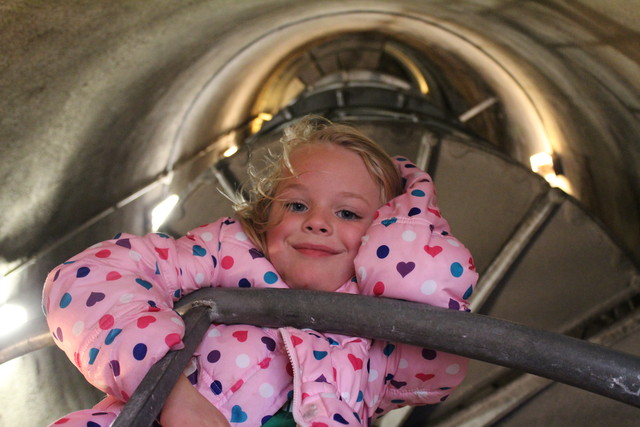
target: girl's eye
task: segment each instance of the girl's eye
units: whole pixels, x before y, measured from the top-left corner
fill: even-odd
[[[356,220],[361,218],[359,215],[351,211],[347,210],[339,210],[337,214],[338,217],[345,220]]]
[[[306,206],[302,203],[296,202],[287,202],[289,203],[285,203],[285,205],[286,209],[292,212],[303,212],[306,210]]]

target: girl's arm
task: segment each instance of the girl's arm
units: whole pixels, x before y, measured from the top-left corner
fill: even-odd
[[[227,218],[197,229],[185,237],[176,240],[162,234],[152,234],[142,237],[123,234],[88,249],[52,271],[46,281],[43,294],[43,306],[47,314],[47,320],[57,345],[61,347],[90,383],[110,395],[126,402],[151,366],[172,349],[181,348],[184,325],[179,315],[173,311],[173,303],[182,295],[206,286],[283,286],[264,257],[255,250],[237,223]]]
[[[405,159],[397,157],[396,164],[405,182],[405,192],[378,210],[378,216],[367,232],[355,262],[361,294],[415,301],[446,308],[464,311],[468,310],[468,301],[478,278],[470,252],[450,232],[449,225],[442,216],[436,202],[435,189],[429,175]],[[377,351],[372,352],[371,364],[380,372],[384,372],[383,394],[367,396],[383,412],[400,406],[438,403],[446,398],[464,377],[468,360],[462,357],[441,352],[398,343],[376,342]]]
[[[378,210],[378,215],[363,239],[363,245],[354,261],[360,289],[362,294],[410,300],[463,311],[468,309],[468,300],[477,281],[477,276],[471,255],[461,242],[451,235],[448,223],[441,215],[436,200],[434,187],[429,175],[416,167],[406,159],[397,158],[396,163],[406,183],[405,193],[395,198]]]

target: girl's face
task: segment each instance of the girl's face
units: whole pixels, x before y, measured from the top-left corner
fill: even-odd
[[[266,234],[267,252],[272,263],[285,282],[292,288],[334,291],[354,276],[354,259],[361,244],[361,238],[371,223],[378,207],[382,204],[378,186],[370,175],[359,155],[343,147],[325,144],[313,144],[297,148],[289,157],[295,176],[286,170],[276,190],[276,198],[270,212],[268,230]]]

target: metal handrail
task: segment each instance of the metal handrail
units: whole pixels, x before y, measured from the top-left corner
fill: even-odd
[[[176,306],[177,311],[186,316],[195,307],[200,313],[199,320],[205,326],[210,323],[251,324],[266,327],[282,327],[309,328],[319,331],[405,343],[455,354],[527,372],[573,386],[635,406],[640,408],[640,357],[556,333],[530,328],[519,324],[478,314],[461,312],[412,302],[356,295],[301,290],[208,288],[199,290],[183,298]],[[144,387],[139,387],[113,426],[146,426],[157,416],[164,401],[155,401],[153,412],[135,402],[146,402],[148,396],[159,392],[158,386],[148,386],[167,366],[149,371]],[[185,353],[182,366],[177,363],[174,368],[176,379],[194,350],[179,350]],[[162,387],[167,396],[170,389],[165,383]]]

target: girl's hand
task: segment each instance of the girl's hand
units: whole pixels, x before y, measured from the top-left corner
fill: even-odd
[[[181,375],[171,393],[166,401],[160,416],[160,422],[163,427],[180,427],[184,426],[197,427],[230,427],[229,423],[222,413],[194,388],[185,376]]]

